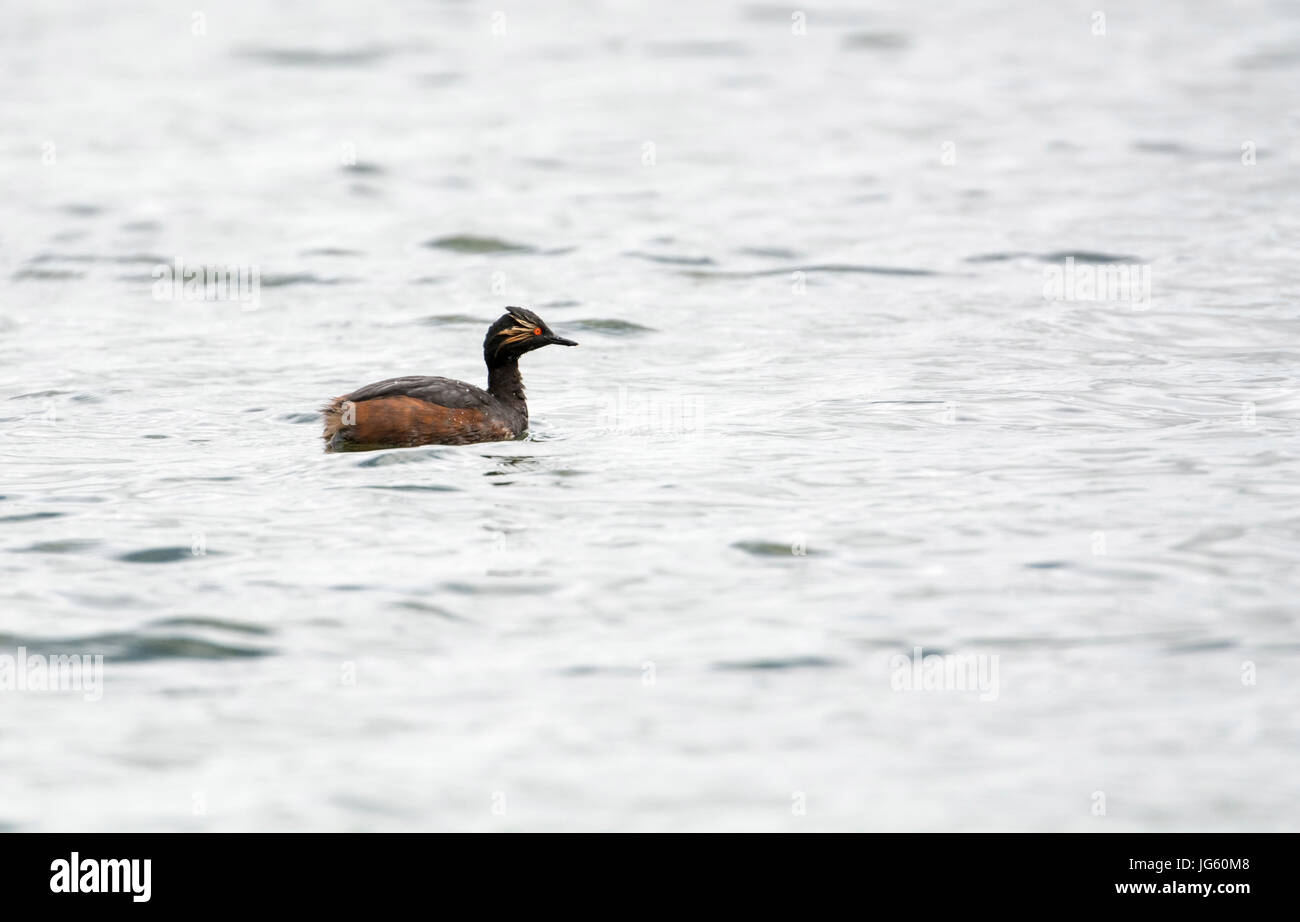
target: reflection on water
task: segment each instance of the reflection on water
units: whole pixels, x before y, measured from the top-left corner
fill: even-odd
[[[1146,4],[1094,34],[1091,14],[1027,3],[807,10],[737,2],[676,19],[613,0],[575,10],[496,11],[489,5],[315,4],[307,15],[241,2],[197,24],[150,9],[31,7],[1,40],[8,101],[0,151],[12,221],[0,237],[0,452],[0,829],[1295,829],[1296,656],[1300,399],[1295,376],[1297,153],[1295,8],[1262,2],[1222,9]],[[481,333],[506,304],[530,305],[584,342],[574,355],[523,360],[534,429],[523,442],[323,454],[316,407],[360,382],[431,373],[483,384]],[[4,659],[20,648],[45,656],[104,655],[103,699],[4,689]],[[258,270],[256,301],[155,291],[155,268],[177,264]],[[1127,300],[1108,287],[1111,266],[1141,269],[1151,297]],[[997,693],[952,685],[964,670],[997,676]]]

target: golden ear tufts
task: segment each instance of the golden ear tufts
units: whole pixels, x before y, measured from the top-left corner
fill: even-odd
[[[531,324],[526,327],[513,327],[502,330],[497,334],[500,337],[504,337],[497,347],[497,352],[504,346],[521,342],[530,339],[534,336]]]

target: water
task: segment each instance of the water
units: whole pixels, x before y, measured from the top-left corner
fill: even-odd
[[[1294,830],[1300,465],[1296,358],[1300,18],[1294,3],[1158,4],[1112,11],[1100,36],[1088,9],[1030,3],[810,7],[802,36],[789,8],[744,2],[671,13],[614,1],[493,13],[500,4],[225,4],[195,21],[191,5],[158,2],[126,8],[59,2],[5,12],[0,170],[7,219],[0,231],[0,653],[104,654],[103,693],[0,693],[0,828],[24,830],[975,830]],[[533,434],[523,442],[327,456],[314,410],[327,398],[394,374],[440,374],[482,383],[481,335],[506,304],[528,305],[581,346],[525,358]],[[153,268],[182,259],[189,265],[258,267],[258,304],[155,299]],[[1048,300],[1044,286],[1068,264],[1076,274],[1114,263],[1149,272],[1150,300]],[[996,668],[996,689],[905,690],[915,649]]]

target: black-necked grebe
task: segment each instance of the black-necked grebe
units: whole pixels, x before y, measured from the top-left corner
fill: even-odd
[[[538,315],[520,307],[508,307],[508,312],[491,325],[484,340],[484,358],[489,370],[487,390],[463,382],[441,377],[407,376],[383,380],[337,398],[322,408],[325,419],[324,436],[327,451],[360,450],[432,444],[463,444],[514,439],[523,436],[528,428],[528,413],[518,363],[520,356],[550,343],[574,347],[578,343],[555,335]]]

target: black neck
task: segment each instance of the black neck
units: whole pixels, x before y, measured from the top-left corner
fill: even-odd
[[[488,392],[505,403],[521,408],[525,406],[524,388],[519,369],[517,359],[511,358],[489,367]]]

